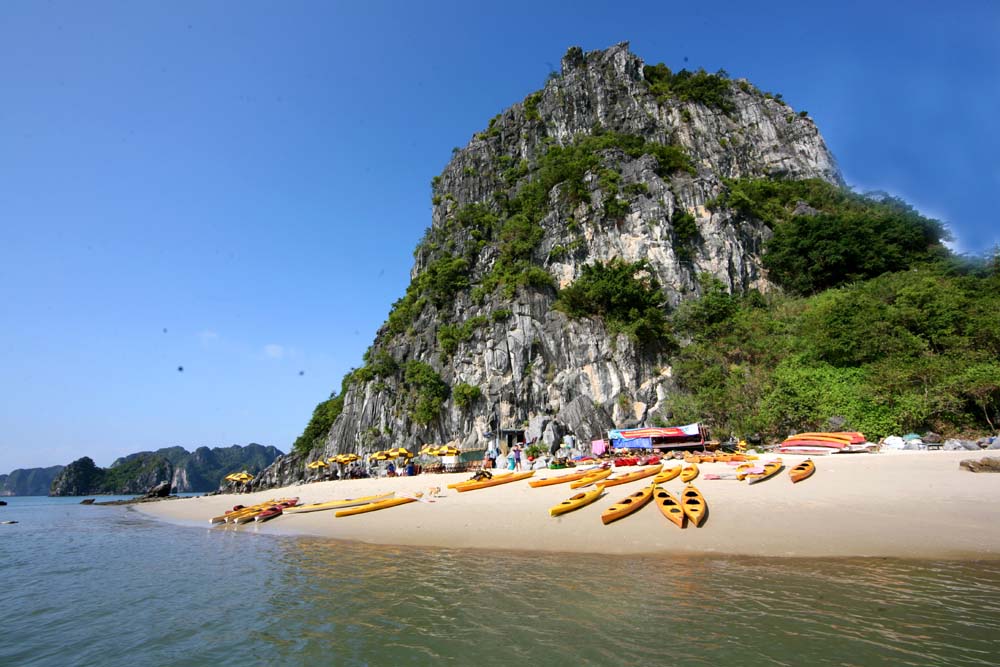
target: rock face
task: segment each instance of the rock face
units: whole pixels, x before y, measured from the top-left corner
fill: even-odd
[[[164,448],[153,452],[141,452],[117,459],[108,469],[98,468],[90,458],[84,457],[72,463],[53,480],[49,492],[52,496],[73,495],[112,494],[122,495],[145,494],[149,489],[165,483],[176,492],[205,492],[218,489],[221,479],[227,474],[246,469],[252,473],[265,468],[283,454],[276,448],[253,443],[249,445],[213,448],[201,447],[191,453],[181,447]]]
[[[145,495],[146,498],[162,498],[170,495],[171,489],[171,483],[168,481],[164,481],[149,489]]]
[[[64,466],[54,466],[45,468],[15,469],[8,475],[0,475],[0,496],[43,496],[48,494],[53,479],[63,470]]]
[[[543,89],[500,113],[434,178],[431,225],[414,254],[411,287],[376,336],[362,369],[344,382],[343,408],[322,445],[308,459],[401,446],[415,449],[428,442],[453,442],[468,450],[486,447],[488,434],[528,431],[545,443],[571,434],[584,443],[616,425],[655,423],[672,386],[670,369],[663,351],[639,346],[625,335],[612,336],[600,318],[572,319],[553,308],[557,290],[580,277],[586,265],[613,260],[646,261],[666,294],[666,309],[700,293],[699,275],[707,273],[734,291],[771,289],[761,265],[762,246],[772,233],[765,224],[732,208],[713,210],[707,205],[723,191],[724,178],[817,178],[841,185],[839,171],[813,121],[744,81],[725,80],[728,110],[696,101],[657,97],[644,75],[644,62],[624,44],[586,54],[574,47],[563,58],[561,75],[550,78]],[[615,146],[601,150],[576,187],[558,182],[546,193],[547,207],[535,223],[509,206],[544,177],[540,162],[547,155],[579,145],[581,138],[611,135],[627,135],[646,147],[637,151]],[[439,409],[420,412],[427,388],[413,363],[429,367],[446,389]],[[277,485],[305,479],[305,457],[295,465],[287,458],[263,476]],[[666,158],[654,148],[670,145],[687,154],[691,168],[666,169]],[[533,267],[498,285],[496,276],[514,265]]]

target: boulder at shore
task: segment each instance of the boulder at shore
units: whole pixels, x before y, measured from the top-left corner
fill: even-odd
[[[973,459],[965,459],[960,462],[960,468],[965,468],[972,472],[1000,472],[1000,458],[990,457],[985,457],[977,461]]]

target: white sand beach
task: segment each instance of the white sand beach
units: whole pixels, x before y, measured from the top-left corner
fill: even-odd
[[[209,496],[135,505],[136,510],[163,520],[215,530],[306,535],[381,544],[461,548],[504,549],[618,554],[726,555],[814,557],[1000,558],[1000,474],[972,473],[959,468],[960,460],[987,456],[987,452],[966,452],[903,452],[815,457],[817,471],[810,479],[792,485],[785,470],[772,479],[752,486],[733,480],[704,480],[706,474],[732,473],[732,468],[722,463],[703,464],[695,483],[707,501],[710,513],[702,527],[680,529],[668,522],[652,504],[622,520],[606,526],[599,520],[602,510],[648,483],[649,479],[613,487],[594,504],[558,518],[550,517],[547,509],[574,494],[567,483],[532,489],[525,480],[460,494],[446,485],[469,478],[468,473],[310,483],[250,494]],[[210,527],[209,518],[223,513],[236,504],[250,504],[273,498],[298,496],[304,504],[387,492],[427,494],[429,487],[441,487],[441,497],[357,516],[337,518],[329,511],[285,515],[266,523]],[[789,468],[806,457],[784,455],[783,460]],[[567,474],[561,470],[535,472],[535,478]],[[664,486],[676,492],[684,486],[677,478]]]

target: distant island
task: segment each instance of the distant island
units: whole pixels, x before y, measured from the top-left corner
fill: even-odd
[[[284,453],[274,447],[252,443],[245,446],[234,445],[229,447],[199,447],[192,453],[179,446],[135,453],[118,459],[108,468],[100,468],[90,457],[83,457],[65,466],[14,472],[7,476],[0,477],[4,482],[3,490],[12,489],[4,495],[42,495],[61,496],[110,494],[123,495],[144,493],[161,482],[170,482],[174,492],[205,492],[218,489],[224,475],[244,469],[254,473],[267,467]],[[23,484],[15,487],[11,482],[16,473],[22,473],[16,478],[37,480],[30,486]],[[47,478],[40,471],[53,471]]]
[[[61,465],[42,468],[16,469],[8,474],[0,475],[0,496],[41,496],[48,495],[52,482],[59,473],[65,468]]]

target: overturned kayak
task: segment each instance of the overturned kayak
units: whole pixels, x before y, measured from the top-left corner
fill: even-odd
[[[604,486],[599,484],[592,490],[579,493],[551,508],[550,513],[551,516],[558,516],[581,508],[597,500],[604,493]]]
[[[815,465],[810,459],[806,459],[794,467],[789,470],[789,475],[793,483],[796,483],[809,477],[815,473]]]
[[[374,495],[352,499],[337,500],[303,505],[288,508],[283,511],[287,514],[298,513],[303,513],[335,509],[344,509],[352,507],[393,498],[395,494],[393,491],[385,494]]]
[[[686,516],[678,499],[666,489],[656,486],[654,493],[654,500],[663,515],[680,528],[684,528]]]
[[[407,497],[400,497],[398,498],[392,498],[381,501],[369,503],[352,508],[338,511],[335,513],[335,517],[343,517],[376,511],[418,501],[417,498]]]
[[[701,525],[707,514],[707,505],[703,497],[697,489],[689,483],[682,492],[682,510],[689,520],[697,527]]]
[[[462,492],[495,486],[525,479],[534,475],[534,470],[502,476],[495,476],[491,478],[475,482],[468,482],[455,487],[458,492]]]
[[[654,486],[650,485],[630,495],[611,506],[603,512],[601,517],[602,521],[605,525],[625,517],[637,511],[649,503],[652,498]]]

